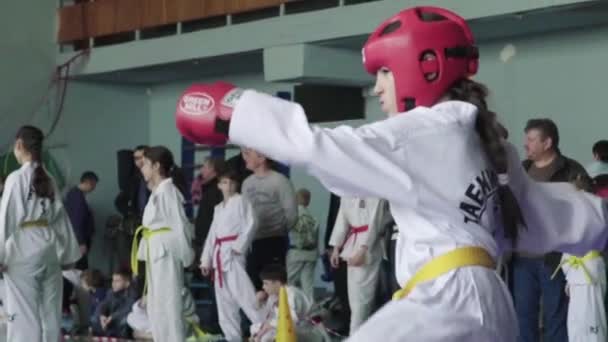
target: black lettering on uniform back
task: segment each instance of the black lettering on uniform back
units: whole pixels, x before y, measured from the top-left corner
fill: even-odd
[[[476,218],[469,218],[471,217],[464,216],[464,222],[467,223],[472,222],[478,224],[479,224],[479,220]]]
[[[476,177],[476,180],[480,186],[484,194],[489,194],[492,190],[490,180],[488,176],[488,172],[484,171],[481,175]]]
[[[479,205],[477,206],[482,206],[483,202],[483,195],[481,191],[476,187],[475,188],[474,184],[470,184],[465,193],[465,195],[476,203]]]
[[[466,213],[470,216],[474,218],[478,218],[479,216],[479,211],[481,208],[477,206],[465,202],[461,202],[460,205],[460,209]]]

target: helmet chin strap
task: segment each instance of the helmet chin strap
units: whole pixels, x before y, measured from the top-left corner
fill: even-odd
[[[415,98],[406,98],[403,100],[405,105],[405,110],[408,111],[414,109],[416,106],[416,102]]]

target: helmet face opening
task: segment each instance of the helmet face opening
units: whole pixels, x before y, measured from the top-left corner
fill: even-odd
[[[401,21],[395,21],[391,23],[390,23],[384,27],[381,33],[380,32],[380,36],[384,36],[385,35],[394,32],[400,28],[401,26]]]
[[[418,106],[431,106],[437,102],[456,81],[473,75],[477,72],[479,55],[470,30],[463,18],[445,9],[434,7],[415,7],[403,11],[382,23],[370,36],[363,49],[363,62],[366,70],[374,76],[380,68],[388,68],[394,75],[398,108],[400,112],[412,109]]]

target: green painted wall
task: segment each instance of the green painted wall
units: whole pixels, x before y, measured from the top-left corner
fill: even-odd
[[[523,144],[523,129],[527,120],[534,117],[550,117],[557,123],[561,137],[560,146],[563,153],[584,163],[591,161],[591,148],[594,142],[608,136],[607,126],[608,122],[604,101],[606,94],[606,81],[608,74],[605,64],[608,59],[608,27],[596,27],[591,29],[522,38],[485,44],[481,46],[481,65],[478,80],[485,82],[493,92],[492,103],[512,135],[510,140],[520,148]],[[506,44],[512,44],[517,52],[507,63],[502,62],[499,57]]]
[[[0,84],[0,148],[5,148],[14,135],[14,131],[23,120],[30,120],[35,114],[39,101],[45,93],[52,73],[54,69],[57,47],[54,43],[55,23],[54,11],[57,1],[15,0],[2,0],[0,4],[0,32],[3,32],[0,42],[0,54],[2,61],[0,65],[0,73],[2,80]]]
[[[90,258],[92,265],[106,272],[110,272],[110,254],[113,249],[112,243],[104,239],[105,220],[108,216],[117,212],[113,203],[118,191],[116,152],[121,149],[130,149],[137,145],[149,143],[148,97],[144,88],[80,83],[72,83],[69,88],[64,113],[57,130],[49,143],[66,146],[55,150],[55,154],[59,156],[68,170],[70,185],[76,185],[82,172],[93,169],[99,176],[100,181],[96,190],[88,196],[88,201],[94,212],[96,227],[96,234]]]
[[[81,172],[91,169],[98,173],[101,179],[98,189],[88,198],[95,213],[97,233],[91,256],[91,264],[107,272],[109,268],[107,252],[111,249],[102,237],[106,217],[114,212],[113,201],[118,192],[116,172],[116,150],[123,148],[130,148],[137,144],[148,142],[149,130],[148,99],[144,88],[124,87],[110,84],[100,85],[70,82],[64,111],[55,131],[47,141],[47,146],[54,146],[51,151],[67,174],[69,185],[77,184]],[[0,151],[4,152],[10,149],[14,135],[19,126],[32,123],[49,133],[54,117],[54,106],[39,105],[47,90],[56,62],[58,47],[55,42],[55,12],[58,1],[5,0],[0,2],[0,31],[4,32],[0,42],[0,53],[2,60],[0,71],[2,78],[0,85]],[[52,91],[51,100],[56,95]]]

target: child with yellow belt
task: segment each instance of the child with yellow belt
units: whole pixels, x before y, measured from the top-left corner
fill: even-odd
[[[560,265],[566,277],[567,282],[566,291],[569,297],[568,315],[567,322],[568,338],[570,342],[590,342],[607,340],[607,326],[604,299],[606,292],[606,265],[599,251],[591,251],[581,257],[563,253],[562,260]]]

